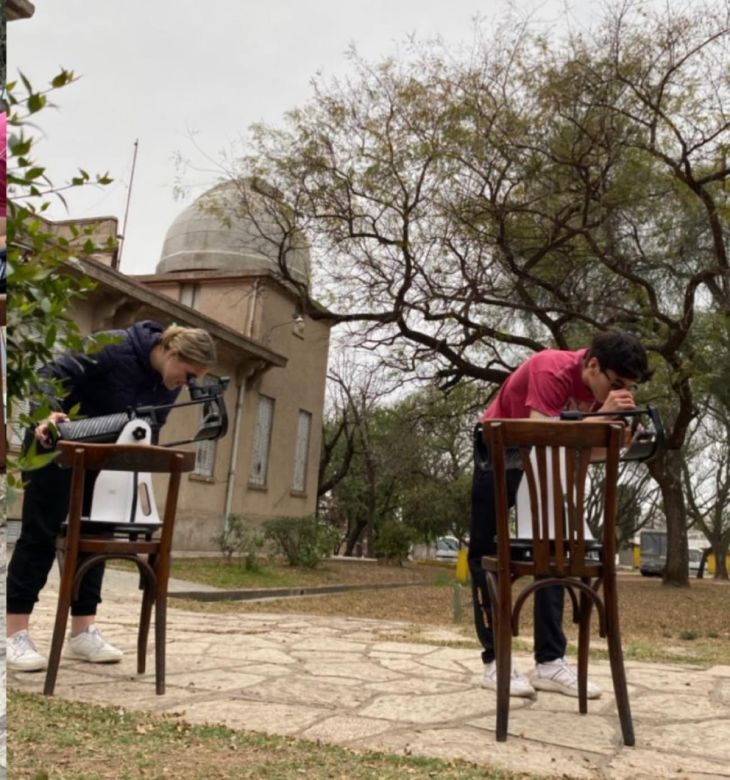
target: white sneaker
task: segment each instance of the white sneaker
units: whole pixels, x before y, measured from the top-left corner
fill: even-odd
[[[46,669],[47,663],[47,659],[38,652],[35,644],[29,635],[27,630],[21,630],[8,637],[6,644],[6,661],[8,670],[29,672],[34,671],[40,671]]]
[[[577,670],[566,662],[564,657],[547,663],[537,664],[534,671],[530,677],[530,681],[536,690],[555,691],[569,696],[578,697],[578,681]],[[601,695],[601,689],[589,680],[587,684],[587,699],[598,699]]]
[[[66,656],[92,663],[116,663],[122,660],[123,652],[109,643],[104,639],[100,629],[94,623],[87,630],[68,639]]]
[[[511,697],[531,697],[535,696],[535,690],[526,677],[519,672],[513,664],[511,675],[509,692]],[[496,660],[488,664],[484,664],[484,673],[482,681],[482,687],[496,691],[497,683],[497,675]]]

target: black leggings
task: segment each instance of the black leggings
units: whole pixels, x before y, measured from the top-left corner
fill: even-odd
[[[30,614],[46,581],[55,557],[55,539],[67,515],[70,493],[71,470],[51,464],[41,469],[23,473],[25,485],[21,531],[8,566],[7,587],[7,613],[12,614]],[[72,616],[87,616],[96,614],[97,606],[101,601],[100,593],[104,570],[102,562],[87,572],[80,584],[78,600],[72,602],[71,612]],[[97,472],[86,472],[83,515],[88,516]]]
[[[492,631],[487,622],[490,605],[485,573],[481,565],[482,556],[496,554],[496,525],[494,477],[493,471],[483,468],[476,456],[473,477],[470,540],[468,556],[471,579],[476,633],[483,647],[482,658],[484,663],[491,663],[495,657]],[[566,648],[566,639],[562,629],[564,590],[561,586],[550,586],[539,589],[534,596],[534,623],[535,659],[537,663],[545,663],[564,656]],[[509,468],[506,473],[508,504],[513,507],[523,471]]]

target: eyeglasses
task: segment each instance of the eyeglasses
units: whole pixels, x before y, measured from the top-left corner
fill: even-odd
[[[627,390],[632,393],[638,392],[639,387],[637,383],[630,380],[624,381],[614,374],[613,378],[606,370],[601,369],[601,373],[603,373],[609,381],[609,386],[611,390]]]

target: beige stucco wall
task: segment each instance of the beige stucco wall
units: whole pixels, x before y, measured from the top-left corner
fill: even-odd
[[[195,310],[217,319],[222,324],[258,341],[256,323],[259,308],[256,304],[258,291],[262,283],[257,276],[245,277],[231,277],[214,274],[201,275],[192,273],[177,274],[171,279],[163,275],[152,275],[136,277],[148,287],[177,301],[181,301],[183,286],[192,284],[197,286]]]
[[[235,510],[246,516],[261,520],[273,516],[301,516],[313,513],[315,509],[322,426],[322,414],[329,333],[327,327],[306,318],[301,339],[293,331],[293,325],[284,318],[291,320],[291,302],[278,300],[275,294],[268,289],[264,308],[267,313],[266,321],[276,328],[271,332],[271,347],[288,357],[286,369],[272,368],[252,384],[246,395],[246,412],[244,416],[242,440],[245,444],[240,457],[240,470],[245,478],[237,482],[234,503]],[[251,470],[252,448],[259,394],[273,398],[275,403],[271,439],[268,474],[265,487],[250,486],[248,479]],[[299,410],[308,411],[312,416],[306,475],[306,488],[302,494],[292,491]]]
[[[287,366],[248,375],[248,366],[221,365],[219,372],[232,378],[226,397],[230,425],[228,435],[216,445],[214,476],[207,481],[191,475],[181,493],[176,538],[177,549],[215,549],[210,539],[222,530],[234,435],[237,382],[243,382],[243,389],[237,459],[232,489],[231,511],[257,524],[277,515],[302,516],[315,511],[329,338],[329,326],[306,318],[303,323],[294,322],[297,311],[295,297],[269,276],[261,274],[219,276],[214,273],[189,273],[175,275],[174,281],[164,275],[138,277],[149,287],[179,301],[182,284],[198,284],[195,309],[218,320],[287,358]],[[250,486],[249,479],[259,393],[275,400],[267,480],[265,487]],[[299,409],[312,413],[312,420],[307,461],[306,488],[303,493],[292,492]]]

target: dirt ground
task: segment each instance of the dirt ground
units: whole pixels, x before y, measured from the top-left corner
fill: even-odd
[[[693,581],[690,588],[665,587],[659,578],[643,578],[634,573],[621,573],[619,579],[620,619],[625,653],[628,658],[651,661],[681,661],[705,665],[730,664],[730,582],[710,580]],[[413,626],[408,639],[417,641],[419,630],[432,625],[454,625],[454,581],[452,569],[426,566],[415,568],[428,582],[417,586],[384,590],[247,602],[219,602],[207,603],[173,600],[171,604],[195,610],[281,612],[320,614],[342,614],[358,617],[405,621]],[[476,644],[472,627],[470,590],[466,586],[461,593],[463,613],[460,629],[466,645]],[[532,635],[532,612],[529,601],[522,613],[520,636],[529,640]],[[401,572],[388,572],[388,578],[400,576],[403,582],[417,575],[407,569]],[[367,575],[380,574],[378,582],[386,581],[385,569],[398,567],[371,567]],[[569,639],[575,637],[567,614],[566,629]],[[346,573],[358,583],[364,571]],[[595,648],[602,647],[594,622]]]

